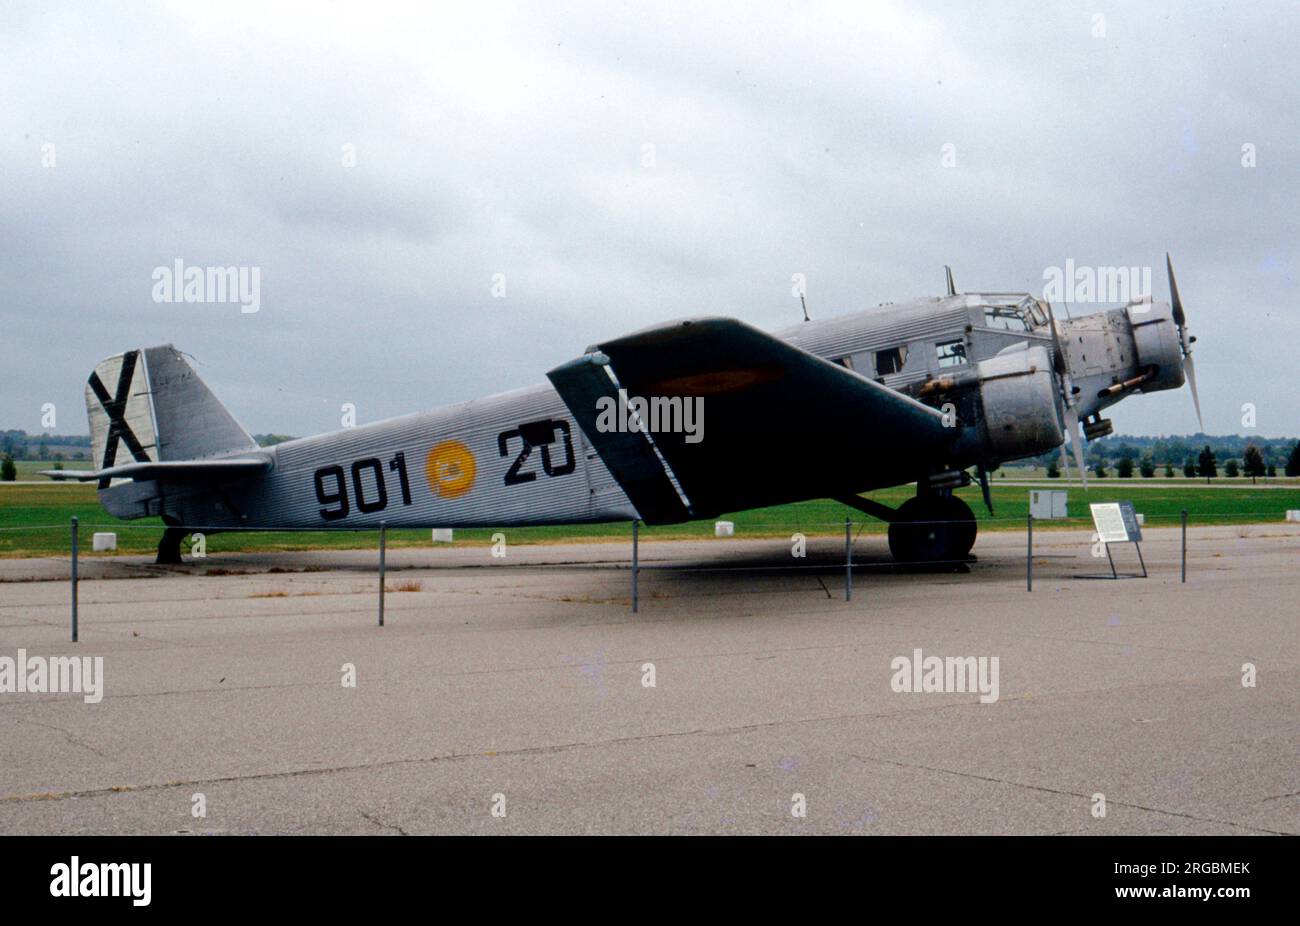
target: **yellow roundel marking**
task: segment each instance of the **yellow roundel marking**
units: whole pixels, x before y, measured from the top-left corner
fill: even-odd
[[[428,452],[425,471],[429,487],[435,496],[447,498],[456,498],[465,494],[472,488],[476,475],[476,462],[472,453],[464,443],[456,440],[447,440],[436,445]]]

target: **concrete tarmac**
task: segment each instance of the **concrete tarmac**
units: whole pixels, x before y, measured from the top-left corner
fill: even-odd
[[[969,572],[914,574],[892,568],[883,536],[858,539],[852,601],[844,601],[843,541],[815,538],[799,560],[787,540],[642,543],[639,614],[631,614],[628,544],[509,547],[501,560],[483,546],[390,551],[385,627],[379,628],[373,551],[223,555],[183,567],[156,567],[139,557],[85,558],[80,593],[80,643],[70,643],[66,560],[0,560],[0,657],[103,656],[103,700],[88,704],[78,694],[0,693],[0,833],[146,834],[703,833],[846,834],[1300,834],[1300,524],[1191,529],[1187,584],[1180,583],[1178,530],[1148,529],[1143,547],[1149,579],[1082,579],[1109,569],[1081,532],[1036,532],[1034,591],[1026,592],[1024,534],[984,533]],[[896,693],[892,660],[922,656],[998,658],[998,700],[985,704],[976,691]],[[1138,565],[1131,546],[1113,548],[1122,571]]]

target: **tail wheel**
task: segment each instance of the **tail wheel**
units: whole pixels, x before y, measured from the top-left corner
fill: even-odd
[[[891,553],[898,562],[914,563],[964,559],[973,547],[977,531],[977,525],[971,508],[960,498],[950,495],[928,495],[912,497],[898,509],[896,519],[889,525],[888,536]]]

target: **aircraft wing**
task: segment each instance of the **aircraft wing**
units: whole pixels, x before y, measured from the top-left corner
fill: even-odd
[[[920,462],[939,461],[959,430],[944,424],[941,412],[735,319],[705,318],[670,323],[593,346],[585,355],[550,371],[547,375],[611,472],[648,523],[668,523],[813,497],[829,497],[914,479]],[[650,433],[610,428],[600,411],[619,399],[620,388],[630,398],[681,400],[704,410],[695,435],[661,428]]]
[[[102,481],[116,479],[128,479],[139,481],[163,479],[187,482],[225,482],[269,471],[272,465],[270,456],[255,455],[241,457],[200,460],[162,461],[143,461],[95,470],[45,470],[38,473],[58,481]]]

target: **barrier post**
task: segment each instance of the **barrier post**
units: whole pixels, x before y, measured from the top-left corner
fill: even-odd
[[[850,518],[846,517],[845,522],[845,601],[851,601],[852,593],[852,562],[851,529],[852,523]]]
[[[71,521],[71,642],[78,642],[78,584],[79,518],[74,516]]]
[[[1181,582],[1185,584],[1186,580],[1187,530],[1187,521],[1188,513],[1184,508],[1181,513]]]
[[[381,520],[379,531],[379,599],[378,626],[383,627],[385,622],[385,596],[386,574],[386,522]]]
[[[631,571],[632,591],[632,612],[637,614],[639,605],[638,598],[638,586],[639,564],[638,556],[639,534],[639,521],[634,519],[632,523],[632,567]]]
[[[1032,555],[1033,543],[1033,523],[1034,519],[1031,512],[1027,519],[1027,544],[1026,565],[1027,591],[1032,593],[1033,571]]]

